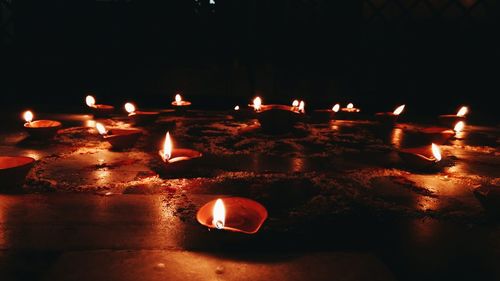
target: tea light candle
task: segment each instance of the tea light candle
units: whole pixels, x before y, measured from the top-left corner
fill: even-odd
[[[23,124],[25,129],[31,137],[38,139],[50,139],[54,137],[57,133],[58,129],[63,125],[58,121],[50,120],[41,120],[33,121],[34,115],[31,111],[26,111],[23,113],[23,117],[27,123]]]
[[[401,163],[405,166],[409,168],[423,171],[432,170],[439,168],[438,164],[442,158],[440,148],[436,144],[432,143],[430,148],[430,150],[428,146],[424,147],[400,149],[398,153],[403,162]]]
[[[109,116],[114,110],[114,106],[102,104],[96,104],[96,100],[95,99],[92,95],[88,95],[87,97],[86,95],[86,103],[87,105],[91,110],[95,116],[103,117],[105,116]]]
[[[221,198],[208,202],[197,211],[197,221],[204,226],[214,229],[224,230],[249,234],[253,234],[257,233],[262,225],[268,217],[268,213],[265,207],[255,201],[246,198],[238,197],[230,197],[226,198]]]
[[[141,125],[150,124],[155,122],[159,115],[159,112],[145,111],[137,111],[135,105],[129,102],[124,105],[125,110],[129,113],[128,114],[129,118],[137,125]]]
[[[102,135],[104,140],[111,144],[112,148],[118,150],[127,149],[133,147],[134,145],[142,134],[142,131],[137,129],[112,129],[108,131],[102,123],[96,123],[96,128],[100,135]]]
[[[375,117],[378,122],[385,125],[394,125],[396,122],[398,117],[403,111],[405,107],[404,103],[403,105],[398,106],[393,112],[382,112],[376,113]]]
[[[202,157],[202,153],[192,149],[174,148],[169,132],[167,132],[165,138],[163,149],[159,151],[159,155],[165,164],[165,168],[168,172],[175,173],[184,172],[188,172],[196,160],[200,159]]]
[[[457,122],[461,121],[465,121],[465,117],[468,112],[468,107],[464,106],[462,106],[458,111],[456,115],[442,115],[438,116],[440,124],[448,128],[452,128]]]
[[[0,156],[0,191],[6,191],[20,188],[24,183],[27,175],[35,163],[35,159],[30,157],[18,156]]]

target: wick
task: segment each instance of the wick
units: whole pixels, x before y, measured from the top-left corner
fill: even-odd
[[[215,227],[218,229],[223,229],[224,227],[224,223],[220,220],[218,220],[214,222]]]

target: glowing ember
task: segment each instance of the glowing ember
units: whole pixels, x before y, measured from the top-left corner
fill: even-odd
[[[95,98],[93,96],[89,95],[87,96],[86,97],[86,102],[87,106],[92,107],[94,107],[96,103]]]
[[[336,104],[332,107],[332,111],[334,112],[338,112],[340,108],[340,104]]]
[[[180,104],[182,101],[182,96],[180,94],[176,94],[175,98],[175,102],[178,104]]]
[[[99,133],[99,134],[103,135],[107,134],[107,131],[105,127],[102,123],[97,123],[96,122],[95,127]]]
[[[32,112],[28,110],[29,111],[25,111],[23,114],[23,117],[26,122],[31,123],[34,117],[33,113]]]
[[[212,224],[218,229],[222,229],[224,228],[226,212],[224,204],[222,200],[223,199],[217,199],[215,204],[213,208],[213,217]]]
[[[464,107],[461,107],[459,111],[458,111],[456,115],[459,117],[464,117],[468,112],[468,108],[466,106],[462,106]]]
[[[163,157],[164,161],[166,161],[170,159],[172,154],[173,146],[169,133],[168,131],[166,134],[164,145],[163,148]]]
[[[298,100],[294,100],[292,103],[293,108],[294,107],[298,107],[299,105],[299,101]]]
[[[135,112],[136,108],[135,108],[134,104],[130,103],[126,103],[124,106],[125,110],[130,114]]]
[[[436,162],[440,161],[442,158],[441,154],[440,149],[436,144],[432,143],[432,151],[433,155],[436,160]]]
[[[302,113],[304,113],[305,108],[305,104],[304,101],[300,101],[298,108],[298,111]]]
[[[347,106],[348,110],[349,109],[355,108],[354,107],[353,103],[349,103]]]
[[[400,115],[403,111],[405,107],[405,105],[402,105],[398,107],[393,111],[394,116],[395,115]]]
[[[463,121],[459,121],[459,123],[458,121],[454,127],[454,131],[457,133],[461,132],[462,131],[463,131],[465,124]]]
[[[234,108],[235,111],[238,111],[240,109],[239,105],[236,105]]]
[[[262,103],[262,99],[260,97],[256,97],[253,101],[253,106],[255,111],[260,111],[261,109]]]

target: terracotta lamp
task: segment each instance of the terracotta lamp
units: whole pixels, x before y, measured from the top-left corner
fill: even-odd
[[[58,129],[63,125],[58,121],[50,120],[39,120],[33,121],[34,116],[31,111],[26,111],[23,113],[23,117],[26,122],[24,125],[25,129],[32,138],[41,139],[50,139],[54,137],[57,133]]]
[[[468,108],[466,106],[462,106],[455,115],[442,115],[438,116],[440,124],[448,128],[451,128],[460,121],[465,121],[465,117],[468,112]]]
[[[191,102],[183,100],[181,95],[176,93],[174,101],[172,101],[171,105],[174,107],[177,112],[185,112],[191,104]]]
[[[90,95],[89,95],[87,96],[86,97],[86,103],[95,117],[106,117],[113,113],[114,111],[114,106],[102,104],[96,104],[96,101],[94,97]]]
[[[33,166],[36,160],[30,157],[18,156],[0,156],[0,191],[5,190],[10,190],[22,187],[25,181],[25,179],[30,170]]]
[[[291,106],[275,104],[267,105],[263,105],[259,96],[254,101],[253,108],[257,114],[257,118],[260,124],[262,130],[269,133],[282,133],[290,131],[298,122],[304,119],[305,105],[303,101],[295,108]]]
[[[311,119],[315,122],[328,122],[333,119],[335,118],[336,113],[338,113],[340,109],[340,104],[336,104],[330,109],[320,109],[312,111],[311,115]]]
[[[171,138],[169,132],[167,132],[165,138],[163,149],[159,151],[159,155],[165,164],[164,167],[166,173],[173,176],[185,173],[190,172],[192,168],[196,165],[196,161],[201,159],[202,153],[192,149],[180,148],[174,148],[174,146]]]
[[[129,102],[124,105],[125,110],[129,113],[127,114],[134,124],[139,125],[145,125],[154,123],[157,119],[159,115],[159,112],[145,111],[137,111],[135,105]]]
[[[227,198],[220,198],[209,202],[202,206],[197,213],[197,219],[199,223],[209,228],[223,230],[252,234],[256,234],[268,216],[266,208],[257,202],[246,198],[236,197],[229,197]]]
[[[343,120],[355,120],[360,118],[359,114],[361,110],[360,109],[355,107],[353,103],[348,103],[346,107],[345,108],[341,108],[339,112],[336,115],[336,119]]]
[[[413,169],[423,171],[436,170],[440,168],[438,164],[442,158],[440,148],[436,144],[432,143],[430,147],[429,146],[414,148],[399,149],[398,153],[402,161],[402,164],[407,167]]]
[[[142,131],[137,129],[115,129],[107,130],[104,125],[100,123],[96,123],[96,128],[99,133],[103,136],[103,139],[110,143],[113,149],[120,150],[127,149],[133,147],[142,134]]]
[[[391,125],[391,126],[395,124],[399,116],[403,111],[405,107],[405,105],[400,105],[392,112],[382,112],[376,113],[375,118],[380,124],[385,125]]]

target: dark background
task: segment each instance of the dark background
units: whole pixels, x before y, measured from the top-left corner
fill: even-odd
[[[120,105],[127,99],[133,100],[143,107],[167,107],[176,91],[180,91],[199,108],[231,108],[235,103],[246,104],[257,93],[263,96],[265,101],[289,103],[294,97],[303,97],[310,107],[329,107],[336,102],[353,102],[367,111],[392,110],[398,103],[407,103],[407,117],[412,118],[455,112],[461,104],[471,105],[471,117],[477,122],[498,124],[497,106],[494,101],[500,92],[499,67],[500,58],[498,0],[360,0],[338,1],[316,0],[217,0],[211,5],[208,0],[128,1],[83,1],[47,0],[41,1],[1,0],[1,105],[13,110],[29,107],[39,110],[83,110],[83,98],[89,92],[93,92],[99,102]]]

